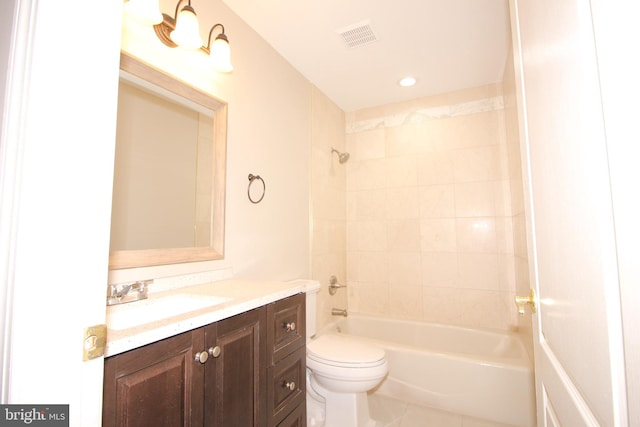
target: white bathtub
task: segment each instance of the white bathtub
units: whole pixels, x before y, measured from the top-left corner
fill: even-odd
[[[460,414],[516,426],[530,427],[535,425],[535,394],[532,364],[518,335],[418,322],[382,319],[357,315],[335,321],[319,333],[338,333],[374,343],[385,349],[389,367],[389,375],[374,392],[400,400]]]

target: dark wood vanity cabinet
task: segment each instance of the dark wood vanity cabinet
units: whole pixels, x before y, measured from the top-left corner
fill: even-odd
[[[103,426],[126,426],[131,427],[164,426],[168,427],[181,426],[202,426],[203,411],[204,365],[194,362],[195,355],[204,348],[204,330],[197,329],[127,352],[105,359],[104,368],[103,413]]]
[[[191,331],[120,354],[105,359],[103,407],[103,426],[231,427],[306,426],[305,399],[305,332],[304,294],[299,294]]]

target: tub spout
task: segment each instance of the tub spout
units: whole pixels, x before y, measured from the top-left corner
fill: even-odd
[[[334,316],[342,316],[347,317],[347,311],[346,309],[342,309],[332,308],[332,310],[331,314]]]

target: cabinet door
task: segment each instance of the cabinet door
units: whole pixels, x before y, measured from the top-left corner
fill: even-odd
[[[105,359],[103,414],[103,426],[122,426],[133,427],[164,426],[168,427],[183,426],[201,426],[203,418],[203,384],[204,366],[195,361],[195,354],[204,349],[204,333],[202,329],[185,333],[124,353]]]
[[[265,326],[267,311],[263,308],[259,308],[205,327],[205,337],[206,347],[213,355],[206,364],[205,373],[205,427],[261,427],[266,425],[266,354],[265,350],[266,334]]]

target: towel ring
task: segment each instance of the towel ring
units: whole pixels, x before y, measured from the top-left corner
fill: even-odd
[[[255,204],[260,203],[264,197],[266,190],[266,185],[263,179],[258,175],[249,174],[248,176],[249,182],[247,192],[248,197],[251,202]],[[261,181],[263,189],[262,188],[262,193],[259,199],[255,200],[252,198],[251,191],[251,187],[254,182],[254,181],[258,180]]]

